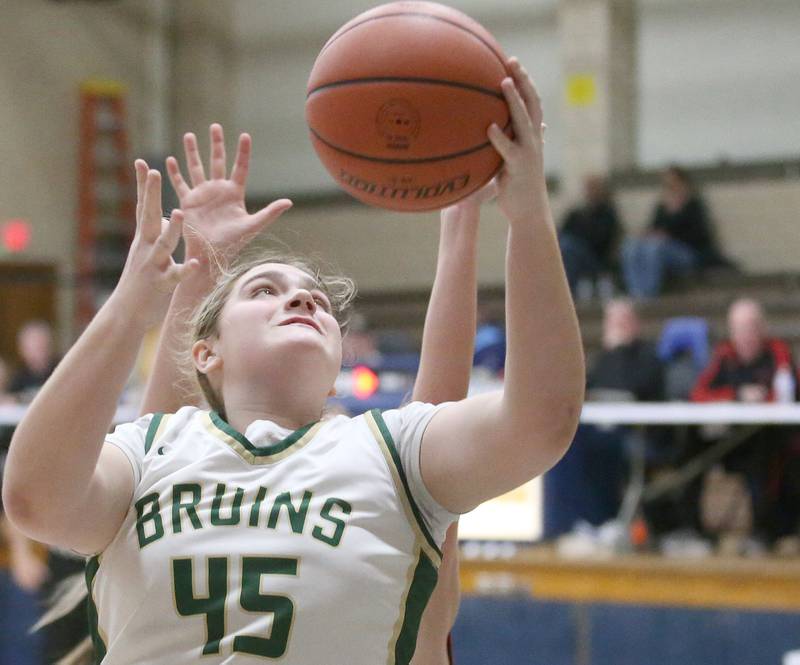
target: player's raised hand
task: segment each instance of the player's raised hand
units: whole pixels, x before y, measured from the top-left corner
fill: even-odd
[[[179,206],[184,215],[184,237],[186,244],[186,257],[202,258],[211,253],[222,259],[230,258],[263,229],[274,221],[293,204],[289,199],[279,199],[253,214],[249,214],[245,206],[245,191],[248,174],[252,142],[249,134],[241,134],[232,170],[228,176],[223,130],[220,124],[212,124],[209,129],[211,145],[208,176],[205,172],[198,148],[196,136],[191,132],[184,135],[184,147],[189,183],[184,179],[177,161],[173,156],[168,157],[166,164],[168,175],[179,200]]]
[[[489,127],[488,136],[493,145],[506,162],[498,177],[498,203],[511,222],[517,222],[530,216],[546,192],[543,159],[543,130],[541,101],[532,80],[516,58],[510,58],[506,63],[511,76],[502,82],[503,91],[510,110],[514,137],[509,139],[495,123]]]
[[[466,221],[476,219],[479,215],[481,206],[495,198],[498,192],[498,186],[497,179],[494,178],[485,185],[468,196],[454,204],[443,208],[440,216],[443,223]]]
[[[158,171],[150,169],[144,160],[137,160],[135,164],[137,185],[136,232],[128,254],[123,272],[112,296],[127,313],[134,313],[133,318],[143,327],[147,328],[161,321],[168,305],[172,292],[180,281],[199,268],[198,259],[189,259],[183,264],[176,263],[171,257],[181,237],[183,214],[179,209],[173,210],[170,220],[163,220],[161,214],[161,177]]]

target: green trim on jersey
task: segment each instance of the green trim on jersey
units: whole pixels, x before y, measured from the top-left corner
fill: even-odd
[[[94,580],[100,565],[100,556],[93,556],[87,560],[85,571],[85,577],[88,590],[87,607],[89,630],[94,649],[95,661],[96,665],[99,665],[106,655],[106,646],[99,632],[97,608],[94,601],[93,590],[93,586]]]
[[[403,622],[394,649],[395,665],[408,665],[411,661],[415,651],[419,627],[423,612],[432,594],[437,582],[438,576],[437,569],[421,548],[411,583],[406,596],[403,612]]]
[[[406,496],[414,517],[419,527],[421,532],[428,544],[438,556],[438,560],[441,561],[442,554],[441,549],[437,546],[426,525],[410,489],[401,461],[398,451],[391,434],[382,417],[381,412],[377,409],[372,409],[369,412],[377,425],[399,475]]]
[[[146,454],[148,453],[155,439],[163,417],[164,417],[164,413],[155,413],[150,422],[146,435],[144,449]]]
[[[215,411],[207,412],[209,431],[227,444],[246,461],[252,464],[267,464],[281,460],[307,444],[313,437],[321,426],[321,422],[311,423],[293,432],[277,443],[266,446],[256,446],[228,423]]]

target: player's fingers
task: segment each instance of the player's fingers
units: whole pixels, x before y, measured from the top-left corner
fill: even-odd
[[[201,184],[206,180],[202,163],[200,156],[196,136],[190,132],[184,135],[184,148],[189,176],[192,186],[195,187]]]
[[[210,142],[211,146],[210,151],[210,177],[213,179],[224,179],[226,174],[226,156],[223,130],[221,125],[217,123],[213,123],[209,128]]]
[[[505,161],[511,160],[513,156],[515,147],[513,141],[507,136],[503,132],[498,125],[493,123],[489,128],[487,132],[488,137],[493,146]]]
[[[273,223],[284,213],[292,207],[293,203],[290,199],[278,199],[259,211],[252,215],[251,219],[256,230],[259,231],[263,228]]]
[[[166,161],[166,167],[169,179],[175,192],[179,199],[183,198],[185,196],[190,192],[190,188],[183,178],[179,165],[176,158],[172,156],[169,156]]]
[[[252,145],[252,141],[249,134],[244,133],[240,135],[235,159],[231,174],[231,179],[234,183],[243,187],[246,185],[249,169],[249,164]]]
[[[140,217],[145,188],[145,184],[149,168],[146,162],[141,159],[137,159],[134,164],[135,168],[135,172],[137,189],[136,214],[136,219],[138,223]]]
[[[533,81],[526,70],[516,58],[511,58],[508,62],[508,66],[517,88],[524,102],[534,128],[536,128],[541,124],[542,118],[542,112],[541,99]]]
[[[512,124],[516,139],[524,144],[532,141],[533,133],[532,134],[531,120],[526,107],[512,79],[506,77],[502,84],[503,91],[511,113]]]
[[[161,232],[161,175],[157,170],[151,169],[147,173],[145,183],[145,190],[142,203],[139,228],[142,239],[153,244],[159,237]]]
[[[165,229],[160,235],[156,244],[156,250],[159,260],[163,260],[170,256],[175,250],[181,237],[183,218],[184,220],[183,212],[179,209],[174,209],[172,213]]]
[[[170,267],[167,273],[167,277],[170,283],[176,285],[199,271],[200,267],[200,262],[194,258],[182,264],[175,264]]]

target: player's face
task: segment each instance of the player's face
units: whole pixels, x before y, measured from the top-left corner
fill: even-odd
[[[299,362],[311,359],[321,364],[324,375],[332,374],[331,385],[341,365],[341,332],[337,321],[331,312],[331,304],[312,276],[300,269],[286,264],[269,263],[255,267],[238,279],[222,311],[218,328],[220,341],[225,364],[243,362],[258,366],[260,354],[285,354]]]

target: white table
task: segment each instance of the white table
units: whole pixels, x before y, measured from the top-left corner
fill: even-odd
[[[800,403],[790,404],[699,403],[668,402],[664,403],[612,403],[586,402],[581,413],[581,423],[601,425],[692,425],[725,424],[733,425],[744,424],[800,424]]]
[[[18,424],[22,418],[27,408],[27,406],[14,404],[10,405],[0,405],[0,426],[14,426]],[[136,407],[129,405],[119,407],[116,412],[113,420],[114,424],[134,421],[138,416],[138,411]]]

